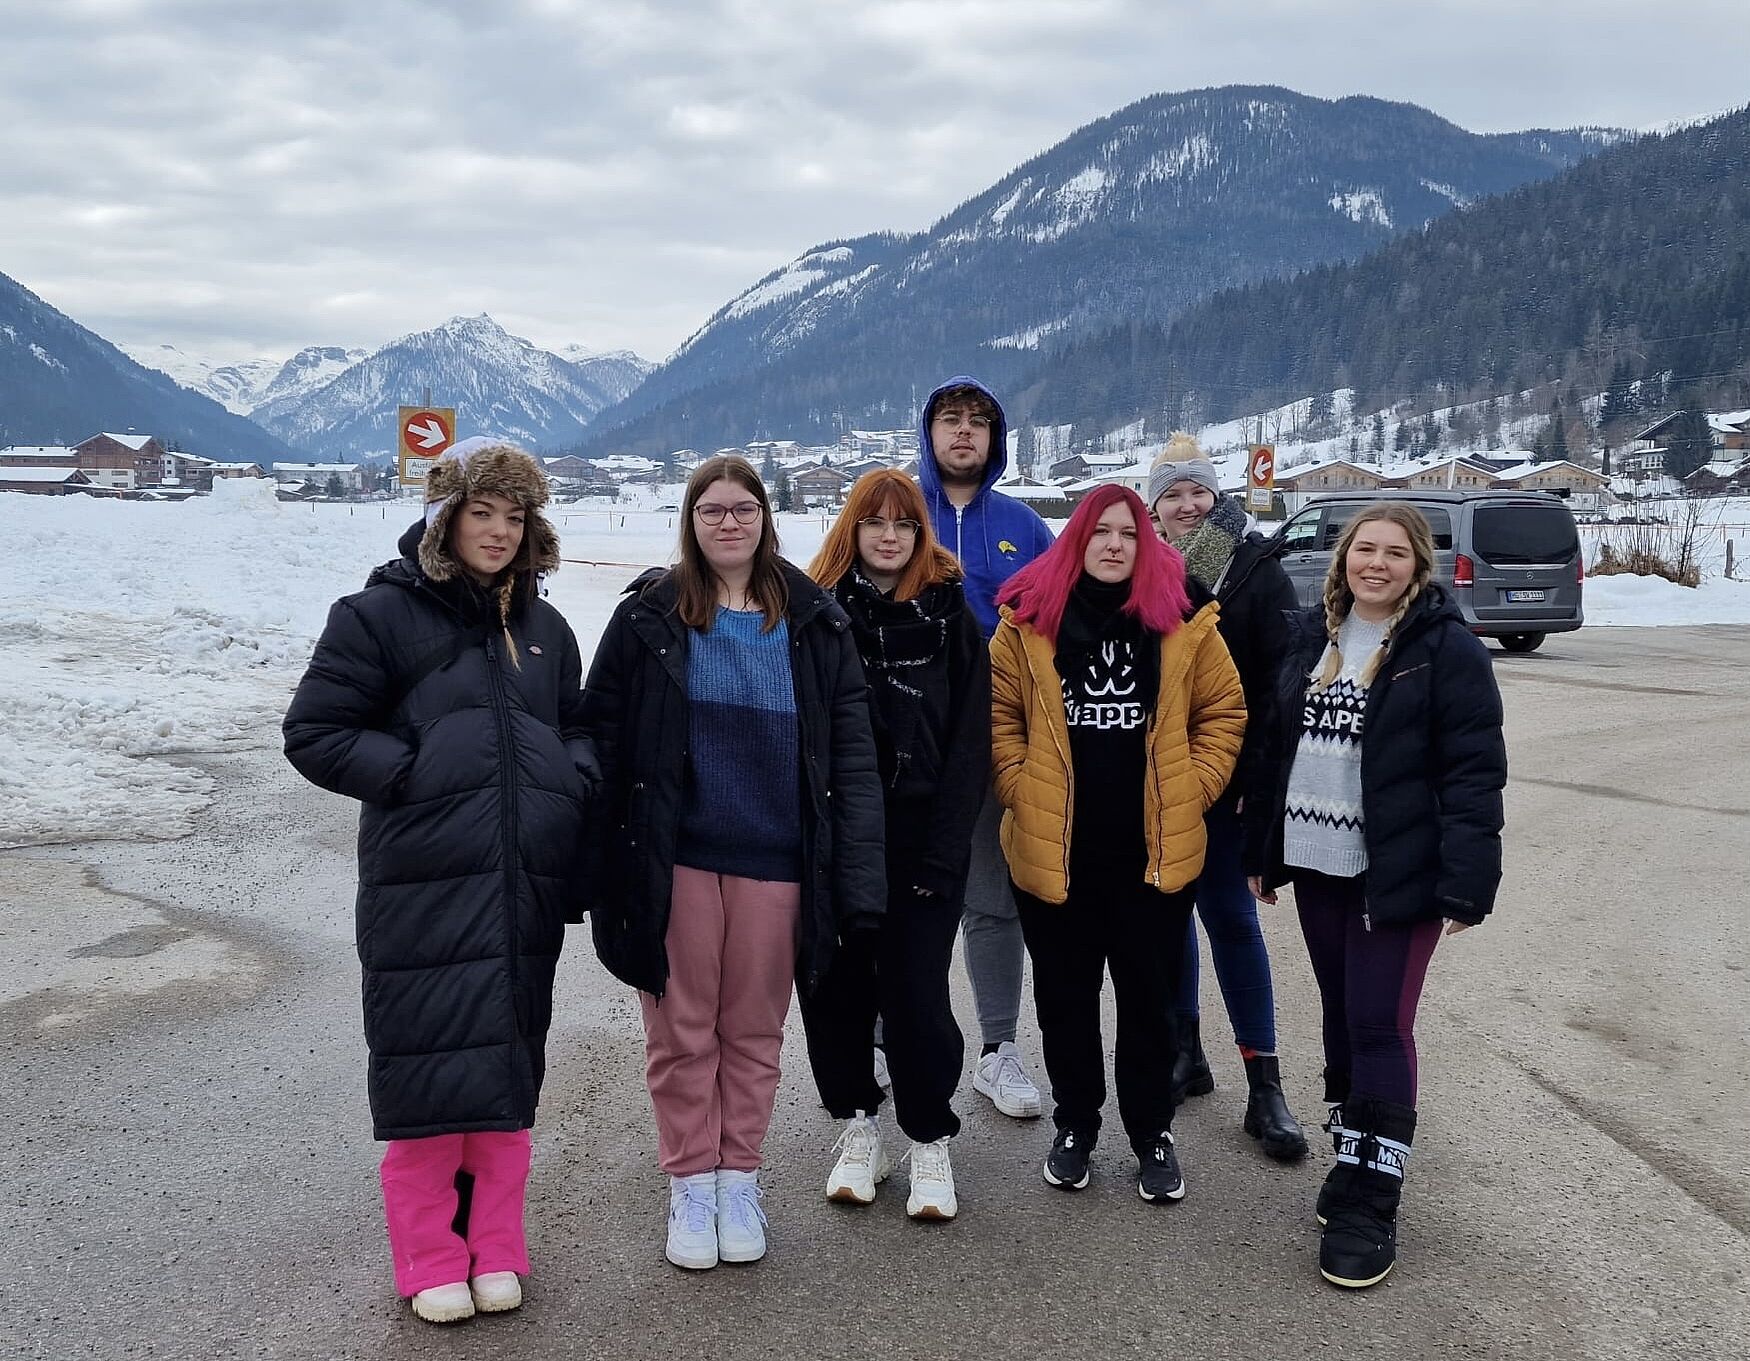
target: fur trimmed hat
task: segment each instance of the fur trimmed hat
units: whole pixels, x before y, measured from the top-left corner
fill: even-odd
[[[1206,488],[1219,499],[1221,492],[1216,468],[1201,449],[1194,437],[1184,432],[1175,432],[1164,449],[1150,465],[1147,503],[1151,508],[1172,485],[1179,481],[1190,481]]]
[[[512,573],[550,574],[559,568],[559,536],[539,509],[549,501],[548,481],[537,459],[499,437],[473,437],[452,445],[428,471],[425,488],[425,530],[418,547],[418,564],[426,576],[435,582],[451,579],[464,570],[451,551],[447,539],[454,514],[470,497],[485,495],[499,496],[522,507],[526,516],[522,544],[511,566]]]

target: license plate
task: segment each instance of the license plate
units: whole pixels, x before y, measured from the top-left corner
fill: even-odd
[[[1509,590],[1505,593],[1507,601],[1515,603],[1524,602],[1540,602],[1545,600],[1545,590],[1523,590]]]

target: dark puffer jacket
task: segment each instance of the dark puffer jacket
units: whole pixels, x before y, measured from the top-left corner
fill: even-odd
[[[1282,541],[1253,532],[1240,541],[1216,594],[1220,609],[1217,627],[1239,674],[1250,718],[1235,774],[1218,806],[1231,808],[1254,779],[1262,747],[1263,724],[1256,720],[1265,710],[1290,638],[1286,615],[1297,608],[1297,595],[1280,561]]]
[[[377,1139],[527,1128],[533,1120],[544,1071],[544,1048],[566,912],[578,899],[578,859],[594,762],[581,725],[580,655],[574,636],[560,613],[526,589],[512,600],[509,625],[521,665],[510,662],[495,604],[463,574],[434,583],[416,557],[425,526],[417,524],[401,540],[402,559],[375,569],[364,591],[337,601],[284,721],[285,755],[306,779],[362,803],[358,841],[357,942],[361,961],[370,1102]]]
[[[1466,628],[1458,608],[1438,584],[1428,584],[1398,626],[1368,694],[1363,729],[1362,771],[1367,910],[1373,922],[1399,924],[1443,917],[1476,924],[1491,911],[1502,872],[1503,791],[1507,774],[1501,701],[1485,646]],[[1282,859],[1286,789],[1300,735],[1306,686],[1326,647],[1323,608],[1317,607],[1289,615],[1289,645],[1265,716],[1262,754],[1244,807],[1246,873],[1261,877],[1269,889],[1288,881],[1291,872]]]
[[[599,869],[589,875],[593,938],[602,961],[617,978],[657,997],[664,993],[669,971],[665,944],[678,836],[686,790],[689,717],[686,687],[689,632],[675,613],[677,595],[669,572],[657,569],[634,581],[600,638],[585,690],[585,725],[600,758],[603,782]],[[810,993],[830,962],[840,934],[876,925],[885,909],[883,806],[863,673],[844,612],[823,589],[789,563],[783,563],[789,596],[787,615],[799,735],[802,854],[801,923],[796,982]]]

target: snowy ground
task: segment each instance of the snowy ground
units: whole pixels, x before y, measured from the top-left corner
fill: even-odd
[[[371,566],[393,556],[395,539],[414,514],[411,506],[279,505],[264,484],[239,481],[212,497],[174,505],[0,494],[0,542],[7,549],[0,601],[0,847],[50,842],[181,836],[215,793],[207,776],[177,756],[277,744],[280,717],[333,600],[360,587]],[[580,505],[553,508],[567,563],[551,583],[551,598],[574,625],[586,657],[623,587],[644,567],[670,561],[677,531],[674,512],[608,510]],[[1750,584],[1710,579],[1694,592],[1657,581],[1620,577],[1587,581],[1588,624],[1750,623]],[[786,555],[805,564],[824,536],[826,521],[815,515],[783,517],[780,533]]]

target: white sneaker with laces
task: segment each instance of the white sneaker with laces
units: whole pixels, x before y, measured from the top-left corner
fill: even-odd
[[[956,1217],[957,1201],[947,1137],[927,1143],[913,1142],[907,1156],[910,1166],[910,1191],[907,1202],[907,1214],[914,1219],[946,1221]]]
[[[878,1117],[859,1115],[847,1122],[845,1129],[832,1148],[841,1153],[827,1180],[826,1193],[828,1199],[840,1203],[867,1205],[875,1199],[877,1185],[887,1177],[892,1169],[891,1157],[883,1146]]]
[[[717,1213],[716,1172],[705,1172],[686,1177],[671,1177],[666,1252],[667,1259],[676,1266],[691,1270],[715,1268],[719,1260]]]
[[[999,1111],[1014,1118],[1029,1119],[1040,1117],[1042,1110],[1042,1102],[1039,1090],[1025,1069],[1019,1049],[1012,1041],[1004,1041],[991,1053],[982,1055],[976,1063],[973,1079],[974,1089],[989,1098]]]
[[[878,1046],[873,1050],[873,1066],[875,1082],[883,1091],[891,1091],[892,1083],[886,1054],[884,1049]]]
[[[767,1249],[764,1227],[767,1220],[761,1204],[763,1194],[758,1184],[758,1172],[721,1169],[716,1174],[717,1230],[719,1258],[724,1263],[747,1263],[762,1259]]]
[[[470,1278],[469,1284],[474,1304],[478,1311],[484,1313],[505,1312],[520,1307],[523,1299],[519,1278],[513,1270],[487,1273]]]

